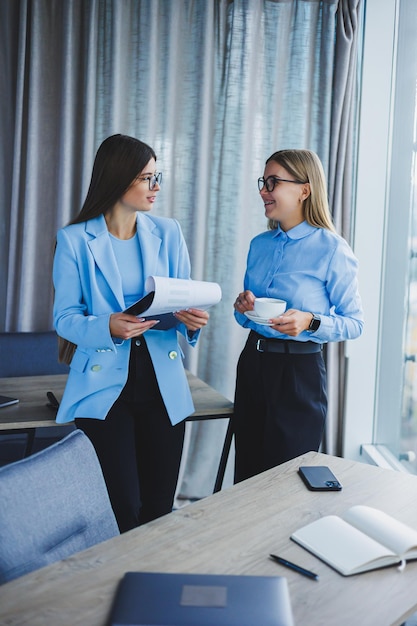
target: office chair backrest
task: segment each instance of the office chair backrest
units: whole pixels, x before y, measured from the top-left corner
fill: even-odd
[[[44,332],[12,332],[0,333],[0,377],[29,376],[55,374],[63,374],[68,373],[69,369],[67,365],[58,363],[58,339],[55,331],[46,331]]]
[[[0,584],[42,567],[119,534],[119,530],[110,502],[100,465],[91,442],[81,430],[76,430],[63,439],[38,453],[19,461],[0,468]]]

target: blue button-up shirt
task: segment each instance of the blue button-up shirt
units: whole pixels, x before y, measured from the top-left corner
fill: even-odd
[[[287,301],[287,309],[296,309],[319,315],[322,324],[315,333],[304,331],[296,337],[290,337],[267,326],[257,324],[242,314],[235,311],[236,320],[243,326],[250,328],[267,337],[319,342],[340,341],[357,338],[361,334],[363,327],[363,312],[357,281],[358,262],[347,242],[337,234],[327,229],[313,227],[305,221],[285,233],[281,228],[267,231],[255,237],[250,243],[243,289],[252,291],[255,297],[274,297]]]

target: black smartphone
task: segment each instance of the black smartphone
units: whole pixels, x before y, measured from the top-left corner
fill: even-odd
[[[308,488],[309,489],[315,491],[339,491],[343,488],[341,484],[332,472],[328,466],[300,466],[298,471],[301,477]]]

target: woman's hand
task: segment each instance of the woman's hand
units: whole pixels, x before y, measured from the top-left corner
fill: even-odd
[[[252,311],[254,307],[255,296],[249,289],[239,294],[234,304],[234,307],[237,312],[242,313],[246,311]]]
[[[288,309],[285,313],[278,317],[271,320],[272,322],[271,328],[287,335],[295,337],[299,335],[302,331],[308,330],[312,318],[312,314],[308,312],[305,312],[293,309]]]
[[[146,320],[122,312],[120,313],[111,314],[109,324],[110,328],[110,332],[113,337],[120,338],[125,340],[142,335],[143,333],[152,328],[160,322],[157,320]]]
[[[209,318],[209,314],[205,311],[198,309],[190,308],[190,309],[178,311],[173,314],[180,322],[184,323],[188,331],[196,331],[204,327],[207,323]]]

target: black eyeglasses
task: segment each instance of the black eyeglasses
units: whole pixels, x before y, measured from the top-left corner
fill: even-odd
[[[258,188],[260,192],[263,188],[265,186],[268,192],[272,192],[277,184],[281,182],[284,182],[298,184],[305,184],[309,181],[302,181],[285,179],[272,175],[266,178],[262,177],[258,178]]]
[[[150,176],[138,177],[137,176],[137,180],[144,181],[148,181],[149,189],[149,190],[153,190],[156,184],[161,185],[162,179],[162,172],[158,172],[155,174]]]

